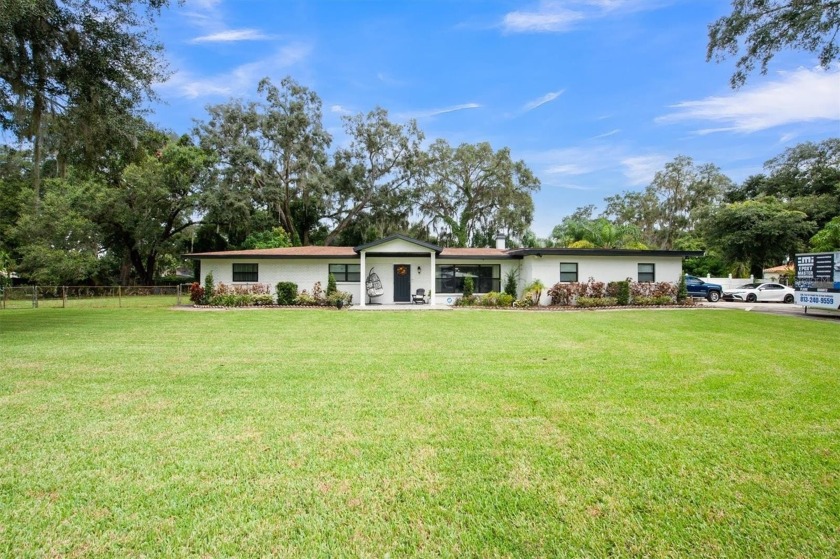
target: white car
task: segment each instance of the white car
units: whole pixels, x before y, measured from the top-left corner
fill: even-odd
[[[793,303],[795,298],[794,295],[794,289],[777,283],[750,283],[735,288],[724,291],[722,298],[727,301],[751,302],[776,302]]]

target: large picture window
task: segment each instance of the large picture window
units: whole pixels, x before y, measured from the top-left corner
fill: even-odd
[[[500,273],[500,265],[437,265],[436,270],[436,292],[442,294],[451,294],[462,293],[464,288],[464,278],[469,277],[473,278],[474,292],[479,293],[486,293],[493,291],[499,292],[501,288]]]
[[[578,263],[560,263],[560,282],[578,282]]]
[[[329,264],[329,273],[332,274],[337,282],[360,282],[360,264]]]
[[[234,263],[232,273],[233,282],[240,282],[253,283],[258,282],[258,264],[255,263],[251,264],[238,264]]]
[[[655,282],[655,264],[651,263],[639,263],[638,266],[638,282]]]

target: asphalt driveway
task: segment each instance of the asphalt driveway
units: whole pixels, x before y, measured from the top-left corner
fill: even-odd
[[[808,308],[807,313],[803,307],[794,304],[776,303],[756,303],[728,302],[722,300],[716,303],[703,302],[702,306],[710,308],[735,309],[750,312],[761,312],[799,316],[810,319],[834,320],[840,324],[840,312],[836,312],[820,309]]]

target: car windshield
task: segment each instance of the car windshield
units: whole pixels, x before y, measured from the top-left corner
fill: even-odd
[[[760,284],[754,283],[749,283],[747,284],[742,285],[737,289],[753,289],[757,288]]]

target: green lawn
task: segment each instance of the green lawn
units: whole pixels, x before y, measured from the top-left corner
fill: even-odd
[[[555,313],[473,311],[449,312],[244,311],[189,312],[145,309],[52,309],[0,311],[0,557],[82,556],[499,557],[837,557],[840,545],[840,323],[735,311],[695,310]]]

